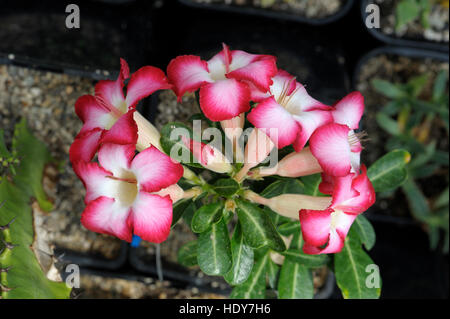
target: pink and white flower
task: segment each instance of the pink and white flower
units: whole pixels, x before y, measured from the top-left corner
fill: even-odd
[[[273,83],[270,87],[270,92],[262,95],[253,93],[254,99],[259,99],[259,104],[248,114],[248,119],[254,126],[263,131],[270,137],[279,149],[292,144],[294,148],[297,152],[301,151],[306,144],[312,133],[319,127],[327,123],[332,122],[333,118],[331,112],[332,108],[320,102],[309,96],[304,86],[295,80],[295,77],[283,70],[279,70],[278,74],[273,79]],[[271,136],[269,129],[276,128],[278,132],[277,137]]]
[[[179,188],[175,185],[183,174],[183,168],[179,163],[175,163],[167,156],[154,147],[150,147],[135,156],[135,144],[129,144],[123,145],[108,143],[101,145],[98,156],[99,164],[92,162],[78,161],[74,163],[74,167],[86,187],[86,195],[85,199],[86,207],[82,215],[81,223],[88,229],[95,232],[112,235],[131,243],[133,233],[144,240],[156,243],[163,242],[169,235],[172,219],[172,202],[180,198]]]
[[[254,86],[266,93],[272,83],[272,78],[277,72],[275,56],[251,54],[238,50],[230,50],[224,43],[223,50],[208,61],[201,60],[198,56],[189,55],[179,56],[170,62],[167,69],[167,73],[170,80],[174,85],[174,91],[180,101],[185,92],[193,92],[200,89],[200,106],[206,117],[213,121],[229,120],[249,110],[251,94],[250,85]]]
[[[360,134],[353,132],[358,128],[360,120],[364,110],[364,99],[360,92],[353,92],[345,97],[335,105],[332,114],[334,122],[322,126],[313,133],[310,139],[310,147],[312,154],[316,157],[326,174],[334,176],[345,176],[352,172],[358,172],[360,167],[360,155],[363,148],[360,141]]]
[[[134,118],[135,107],[139,101],[157,90],[171,88],[167,78],[162,70],[151,66],[144,66],[129,77],[129,68],[125,60],[121,59],[121,69],[117,80],[107,80],[99,81],[95,88],[95,96],[87,95],[82,96],[76,101],[75,108],[76,113],[83,123],[83,127],[77,136],[70,150],[70,160],[73,162],[80,160],[88,161],[92,159],[101,143],[136,144],[138,136],[137,132],[137,128]],[[123,92],[125,79],[129,79],[125,96]]]
[[[344,177],[331,177],[325,182],[328,190],[332,187],[333,189],[331,205],[325,209],[321,210],[314,210],[304,209],[300,210],[299,215],[304,242],[303,249],[304,253],[312,254],[336,253],[341,251],[344,245],[345,239],[350,228],[357,216],[367,210],[375,201],[375,192],[371,183],[367,176],[366,166],[362,165],[360,174],[351,173]]]

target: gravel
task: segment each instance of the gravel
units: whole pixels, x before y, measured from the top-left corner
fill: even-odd
[[[95,254],[108,258],[116,257],[120,248],[120,241],[112,237],[88,231],[80,224],[80,217],[84,207],[84,199],[85,191],[81,182],[73,172],[68,157],[70,145],[81,127],[81,122],[74,113],[74,105],[77,98],[84,94],[93,94],[93,80],[84,78],[8,65],[0,65],[0,125],[5,131],[5,138],[7,143],[11,141],[14,125],[21,117],[25,117],[34,135],[43,141],[49,148],[53,157],[61,164],[59,168],[49,166],[46,170],[45,189],[54,204],[54,209],[45,221],[45,226],[49,231],[49,238],[56,246],[84,253]]]
[[[259,8],[267,10],[284,12],[302,16],[309,18],[322,18],[330,16],[338,12],[346,1],[344,0],[191,0],[200,3],[206,3],[210,4],[214,3],[225,4],[233,6],[242,6]]]

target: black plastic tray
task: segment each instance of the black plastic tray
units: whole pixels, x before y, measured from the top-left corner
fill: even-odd
[[[213,4],[201,3],[197,3],[190,0],[177,0],[181,3],[187,6],[198,8],[220,11],[248,15],[260,16],[269,18],[302,23],[313,25],[325,25],[336,21],[345,16],[354,4],[354,0],[348,0],[340,10],[334,14],[330,16],[322,18],[313,19],[294,14],[287,13],[283,11],[274,11],[262,8],[244,7],[212,3]]]
[[[25,58],[29,61],[33,61],[39,65],[51,65],[61,69],[82,70],[92,72],[99,70],[114,70],[120,68],[119,57],[125,58],[132,69],[144,64],[147,51],[153,47],[151,8],[146,2],[134,3],[119,6],[88,0],[81,0],[76,3],[80,9],[80,29],[67,29],[65,21],[68,14],[65,11],[67,3],[55,0],[46,0],[36,1],[24,0],[22,1],[2,1],[2,9],[0,13],[0,20],[2,24],[0,31],[0,53]]]
[[[397,37],[388,35],[375,28],[367,28],[368,32],[376,38],[381,41],[387,44],[399,46],[420,48],[422,49],[435,50],[447,52],[449,51],[449,44],[447,43],[432,42],[427,40],[416,40],[404,38]],[[367,16],[365,8],[370,4],[375,2],[372,0],[361,0],[361,16],[364,22]]]

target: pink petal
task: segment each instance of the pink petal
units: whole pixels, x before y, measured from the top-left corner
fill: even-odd
[[[261,102],[271,96],[271,95],[269,91],[262,91],[256,87],[253,83],[246,81],[245,82],[248,86],[250,90],[250,100],[254,102]]]
[[[221,80],[204,85],[200,90],[200,106],[206,117],[213,121],[220,121],[230,119],[244,112],[247,112],[250,108],[250,91],[247,85],[234,79],[227,79],[225,80]]]
[[[345,203],[346,201],[359,195],[359,194],[352,186],[353,182],[353,178],[356,174],[350,173],[348,175],[340,177],[333,177],[333,198],[331,206],[334,209],[342,209],[341,204]]]
[[[251,110],[247,117],[252,124],[269,136],[278,148],[282,148],[293,143],[297,137],[300,130],[299,126],[290,113],[277,103],[273,97],[269,97]],[[269,129],[275,129],[275,131]]]
[[[330,175],[323,173],[321,175],[322,180],[320,184],[319,185],[319,191],[324,194],[330,195],[333,193],[334,185],[334,177]]]
[[[131,171],[135,174],[141,190],[148,192],[155,192],[167,187],[178,182],[178,181],[182,176],[184,171],[182,165],[178,163],[174,163],[170,157],[163,153],[153,146],[151,146],[138,154],[133,160],[131,164]]]
[[[75,139],[72,144],[69,151],[69,158],[71,163],[78,161],[82,161],[87,162],[91,161],[95,155],[97,151],[102,134],[104,132],[101,128],[98,128],[79,134]]]
[[[376,195],[372,184],[367,176],[367,169],[363,164],[361,167],[361,174],[357,175],[352,181],[352,187],[354,196],[349,196],[343,200],[336,202],[335,206],[340,209],[350,214],[359,214],[365,211],[374,204],[376,199]]]
[[[349,94],[341,100],[334,106],[335,110],[333,112],[334,121],[339,124],[345,124],[353,130],[359,128],[359,123],[364,111],[364,98],[360,92],[356,91]]]
[[[200,59],[200,57],[191,55],[185,55],[183,56],[179,56],[174,59],[172,59],[167,68],[167,74],[170,81],[174,86],[173,90],[178,97],[179,102],[180,101],[185,92],[194,92],[203,85],[213,81],[210,77],[207,62]]]
[[[297,83],[295,80],[295,77],[290,74],[284,70],[280,69],[279,69],[277,74],[272,78],[273,82],[271,86],[270,87],[270,91],[275,98],[279,99],[282,93],[284,92],[288,95],[291,95],[294,90],[295,90]]]
[[[158,195],[148,193],[141,191],[138,195],[136,200],[132,208],[131,222],[133,226],[134,234],[142,238],[143,240],[155,243],[160,243],[166,240],[169,234],[172,221],[172,202],[168,196],[162,197]]]
[[[127,178],[131,176],[121,176],[128,173],[126,172],[129,171],[131,162],[135,154],[135,144],[122,145],[118,144],[107,143],[102,145],[99,151],[98,156],[98,160],[101,166],[102,167],[113,174],[116,177],[123,178]]]
[[[91,130],[97,128],[105,129],[109,129],[116,119],[110,112],[110,111],[100,104],[99,104],[97,99],[93,96],[89,95],[82,95],[75,103],[75,111],[80,119],[84,124],[80,132],[80,134]]]
[[[306,89],[303,85],[296,81],[296,86],[295,90],[291,93],[289,97],[289,101],[286,107],[288,109],[293,113],[298,113],[302,111],[321,110],[331,110],[332,108],[324,104],[313,98],[307,93]]]
[[[114,199],[102,196],[88,203],[82,214],[81,222],[84,227],[95,232],[114,236],[122,240],[129,242],[132,240],[132,232],[128,222],[130,211],[130,207],[124,207],[117,203]]]
[[[344,241],[340,235],[335,231],[337,230],[333,230],[330,232],[329,239],[327,245],[323,248],[316,246],[310,245],[309,243],[305,242],[303,246],[303,253],[313,255],[322,254],[337,253],[341,251],[344,246]]]
[[[111,198],[115,197],[116,191],[116,181],[108,177],[112,177],[112,173],[100,167],[97,163],[79,161],[72,164],[75,171],[82,181],[86,189],[86,193],[85,202],[88,203],[93,200],[99,197],[104,196],[111,197]]]
[[[276,62],[276,58],[272,56],[264,55],[260,55],[253,61],[249,64],[236,69],[233,71],[227,74],[227,78],[233,78],[239,80],[244,80],[252,83],[262,91],[268,91],[272,83],[272,77],[276,75],[277,71]],[[234,54],[231,66],[235,65],[236,54]]]
[[[123,92],[124,80],[121,73],[116,81],[110,80],[103,80],[98,82],[95,87],[95,95],[99,102],[105,107],[112,112],[121,112],[123,113],[127,111],[127,109]]]
[[[144,66],[134,73],[133,73],[127,86],[126,103],[128,107],[133,107],[142,99],[148,96],[154,92],[158,90],[165,89],[169,89],[172,87],[169,83],[168,79],[162,70],[158,68],[151,66]]]
[[[350,147],[348,141],[348,135],[349,129],[346,125],[342,125],[334,123],[330,123],[320,127],[313,133],[310,139],[310,148],[312,153],[316,157],[326,174],[337,176],[345,176],[349,173],[351,168],[350,153]]]
[[[298,115],[294,115],[294,119],[300,124],[301,129],[295,142],[293,146],[296,152],[298,152],[302,150],[311,136],[317,128],[328,123],[332,122],[332,117],[331,112],[328,111],[316,110],[306,112],[302,112]]]
[[[119,76],[124,80],[129,78],[129,76],[130,72],[128,64],[123,58],[120,58],[121,69],[120,70],[120,74]]]
[[[135,145],[137,143],[138,135],[138,128],[133,116],[135,111],[136,110],[132,109],[125,114],[121,116],[109,130],[105,132],[104,136],[102,138],[101,143],[131,144]]]
[[[229,70],[229,65],[231,61],[231,53],[227,45],[223,44],[223,50],[217,54],[207,61],[208,68],[211,78],[215,80],[221,80],[226,79],[225,75]]]
[[[331,209],[327,209],[322,211],[312,210],[306,210],[302,209],[299,213],[299,217],[303,236],[304,240],[311,245],[316,246],[321,246],[326,244],[329,238],[331,223],[331,213],[334,211]]]

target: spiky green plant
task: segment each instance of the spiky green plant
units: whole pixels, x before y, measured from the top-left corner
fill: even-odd
[[[37,202],[41,210],[48,211],[52,210],[52,205],[46,197],[42,184],[44,168],[51,160],[51,156],[44,144],[30,133],[24,120],[15,126],[13,143],[11,153],[4,144],[3,131],[0,129],[0,159],[7,164],[2,166],[0,184],[0,298],[7,299],[18,298],[22,299],[33,298],[68,298],[71,290],[64,283],[52,281],[47,278],[32,247],[36,237],[34,229],[34,217],[31,205],[33,201]]]

